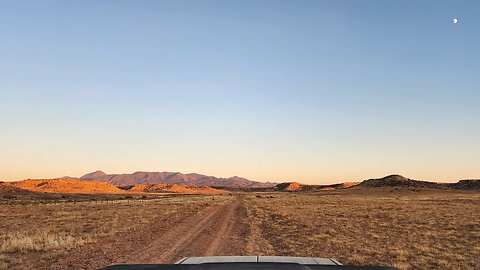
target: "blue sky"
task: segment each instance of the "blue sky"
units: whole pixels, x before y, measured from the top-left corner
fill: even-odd
[[[195,172],[219,176],[238,175],[261,181],[297,181],[309,183],[325,183],[362,179],[398,173],[412,178],[445,181],[480,177],[480,21],[478,1],[207,1],[0,1],[0,179],[11,180],[69,175],[76,176],[98,169],[111,173],[123,173],[141,170]],[[459,24],[452,24],[453,18],[459,18]]]

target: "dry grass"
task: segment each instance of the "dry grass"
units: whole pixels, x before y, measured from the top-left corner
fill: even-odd
[[[93,242],[105,237],[119,235],[131,229],[147,225],[160,218],[164,218],[176,213],[182,213],[187,209],[192,211],[229,199],[228,196],[217,196],[213,197],[201,196],[177,196],[167,197],[144,201],[118,201],[109,203],[81,202],[61,204],[44,204],[24,202],[14,203],[9,202],[0,204],[0,269],[35,269],[47,266],[59,256],[67,255],[69,249]]]
[[[336,258],[344,264],[383,265],[395,266],[401,269],[480,269],[480,193],[414,193],[399,195],[393,192],[387,195],[358,193],[340,194],[323,192],[310,194],[302,193],[275,193],[258,196],[254,194],[244,194],[250,225],[250,235],[245,253],[256,255],[308,256]],[[121,201],[105,204],[82,202],[62,204],[41,204],[22,201],[0,203],[0,269],[33,269],[46,268],[61,256],[68,256],[77,246],[96,242],[109,236],[120,237],[129,231],[166,219],[173,215],[187,215],[210,205],[230,200],[234,196],[185,196],[179,195],[141,202]]]
[[[55,233],[47,231],[39,232],[33,234],[32,232],[24,233],[19,233],[19,232],[9,235],[5,235],[0,246],[0,253],[25,253],[33,251],[45,251],[63,249],[67,249],[80,246],[86,243],[92,242],[92,236],[79,236],[75,237],[64,232]]]
[[[272,198],[258,198],[250,195],[246,201],[249,214],[252,219],[252,232],[248,248],[250,253],[264,255],[307,256],[336,258],[345,264],[374,265],[387,265],[405,269],[480,269],[480,194],[448,194],[442,193],[380,196],[380,195],[361,195],[357,194],[331,195],[327,193],[305,194],[277,194]]]

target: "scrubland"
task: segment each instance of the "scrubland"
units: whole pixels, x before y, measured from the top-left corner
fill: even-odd
[[[308,194],[294,193],[255,197],[250,195],[246,200],[246,207],[252,220],[251,235],[248,248],[253,254],[271,255],[326,257],[335,258],[345,264],[394,266],[403,269],[480,269],[480,194],[434,192],[425,194],[412,192],[400,195],[370,194],[365,193],[340,194],[316,193]]]
[[[212,255],[247,255],[306,256],[334,258],[345,264],[394,266],[400,269],[480,269],[480,193],[437,191],[417,191],[400,192],[395,190],[372,193],[363,191],[333,192],[328,191],[309,193],[299,192],[241,193],[214,196],[198,195],[183,195],[165,196],[144,200],[116,200],[108,202],[68,200],[62,203],[14,200],[0,201],[0,269],[49,269],[49,265],[55,265],[54,269],[72,268],[95,269],[100,265],[122,262],[157,262],[175,261],[178,257]],[[227,249],[229,254],[219,254]]]
[[[139,228],[161,218],[167,218],[172,215],[181,214],[187,210],[193,211],[222,202],[229,197],[181,195],[183,196],[166,196],[155,199],[139,200],[90,201],[55,203],[51,201],[38,202],[28,201],[6,201],[0,202],[0,269],[34,269],[47,267],[51,262],[60,257],[68,255],[70,251],[87,243],[94,243],[98,240],[107,237],[119,237],[130,230]]]

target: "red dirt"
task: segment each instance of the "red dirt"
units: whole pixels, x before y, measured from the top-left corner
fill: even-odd
[[[133,230],[120,236],[110,237],[92,244],[88,244],[77,249],[69,251],[67,255],[45,269],[97,269],[111,264],[128,263],[172,263],[184,257],[191,256],[236,255],[246,255],[245,246],[245,239],[248,233],[247,214],[242,201],[238,199],[221,205],[207,207],[195,213],[193,211],[166,217],[140,229]]]

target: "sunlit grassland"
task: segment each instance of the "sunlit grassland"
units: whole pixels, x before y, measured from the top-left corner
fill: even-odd
[[[480,269],[480,194],[441,193],[390,195],[316,193],[312,194],[282,194],[277,193],[270,198],[250,196],[245,202],[253,224],[249,247],[252,253],[264,255],[304,256],[335,258],[345,264],[376,265],[396,266],[401,269]]]
[[[4,201],[0,203],[0,269],[33,269],[48,266],[48,263],[60,256],[68,254],[69,250],[105,237],[116,237],[132,229],[147,225],[158,219],[167,218],[171,215],[180,214],[186,210],[195,211],[205,207],[219,203],[230,198],[225,196],[173,196],[144,200],[128,200],[100,201],[66,202],[62,203],[22,201]]]

